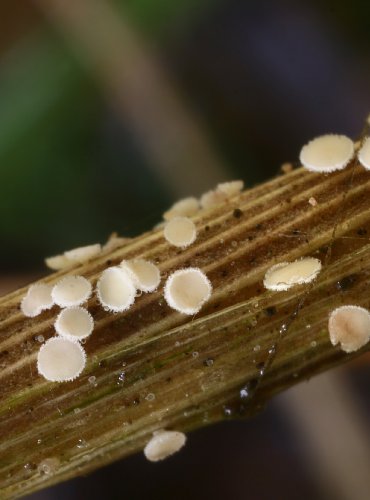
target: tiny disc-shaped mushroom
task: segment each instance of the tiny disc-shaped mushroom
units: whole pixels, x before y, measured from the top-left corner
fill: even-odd
[[[45,263],[48,268],[57,271],[67,268],[74,264],[74,263],[69,260],[66,256],[62,254],[63,255],[57,255],[45,258]]]
[[[370,314],[368,310],[359,306],[349,305],[342,306],[332,311],[329,317],[328,328],[331,342],[334,346],[339,343],[342,350],[349,353],[356,351],[365,345],[370,340]]]
[[[60,280],[52,289],[52,295],[54,302],[62,308],[76,306],[80,305],[87,301],[91,295],[92,289],[90,282],[84,277],[76,275],[71,275]]]
[[[134,259],[132,260],[124,260],[121,262],[121,266],[129,275],[133,281],[136,288],[144,292],[152,292],[158,288],[160,281],[160,272],[157,266],[150,262],[146,260],[142,259]]]
[[[115,312],[121,312],[130,308],[135,301],[136,289],[131,277],[129,275],[125,270],[119,267],[110,267],[103,272],[97,284],[97,292],[98,300],[105,310]]]
[[[144,453],[146,457],[149,461],[156,462],[164,459],[172,455],[177,452],[185,445],[186,441],[186,436],[184,433],[177,431],[170,431],[162,430],[154,433],[153,436],[147,444],[144,449]]]
[[[50,339],[42,345],[38,353],[37,363],[38,372],[47,380],[55,382],[62,382],[71,381],[78,377],[84,369],[86,362],[86,355],[82,346],[78,343],[62,337],[55,337]]]
[[[101,244],[93,244],[69,250],[64,252],[64,256],[70,261],[81,264],[91,259],[101,253]]]
[[[166,301],[170,307],[182,313],[189,315],[193,315],[199,312],[204,303],[209,300],[212,292],[212,286],[207,276],[199,268],[188,268],[178,270],[169,276],[165,285],[164,296]]]
[[[370,137],[367,137],[365,140],[358,153],[358,159],[361,164],[368,170],[370,170]]]
[[[225,193],[219,190],[215,189],[216,190],[211,190],[203,194],[200,199],[200,204],[203,209],[209,209],[219,205],[226,201],[228,197]]]
[[[40,314],[44,310],[51,309],[54,303],[51,293],[53,288],[50,285],[42,283],[37,283],[30,286],[25,297],[21,300],[21,310],[24,315],[28,317],[34,317]]]
[[[164,230],[164,235],[167,241],[172,245],[179,247],[184,248],[192,244],[196,240],[197,233],[195,225],[193,221],[186,217],[175,217],[166,223]]]
[[[307,143],[301,150],[300,155],[300,160],[303,166],[310,171],[328,173],[345,168],[354,155],[354,144],[351,139],[343,135],[328,134],[316,138]]]
[[[200,206],[199,202],[196,198],[192,197],[188,197],[180,200],[173,205],[170,209],[163,214],[163,218],[167,221],[179,216],[186,217],[191,217],[197,214],[199,210]]]
[[[224,194],[229,198],[230,198],[240,193],[244,188],[244,182],[241,180],[236,180],[234,181],[230,181],[218,184],[217,188],[217,192],[218,191]]]
[[[277,291],[285,291],[295,285],[308,283],[315,279],[321,269],[321,261],[312,257],[307,257],[291,262],[285,262],[279,263],[271,267],[266,273],[264,279],[264,285],[266,289]]]
[[[81,340],[91,335],[94,327],[94,322],[90,313],[85,309],[81,307],[68,307],[70,308],[63,309],[58,316],[55,323],[55,330],[60,336],[68,338],[72,340]]]

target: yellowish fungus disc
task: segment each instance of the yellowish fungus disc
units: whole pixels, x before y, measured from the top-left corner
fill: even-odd
[[[150,262],[146,260],[142,259],[135,259],[131,260],[122,260],[121,267],[128,273],[132,280],[135,287],[139,290],[146,292],[152,292],[158,288],[160,281],[160,272],[157,266]]]
[[[146,446],[145,445],[144,453],[146,457],[149,461],[156,462],[164,459],[172,455],[177,452],[185,445],[186,441],[186,437],[184,433],[176,431],[170,431],[162,430],[154,433],[153,436]]]
[[[80,247],[64,252],[64,256],[70,261],[81,264],[91,259],[101,253],[101,244],[93,244],[86,246]]]
[[[367,137],[364,142],[358,153],[358,159],[363,166],[368,170],[370,170],[370,137]]]
[[[170,307],[182,313],[189,315],[193,315],[199,312],[204,303],[209,300],[212,292],[212,286],[206,275],[199,268],[187,268],[178,270],[171,274],[167,280],[165,287],[164,296],[166,301]]]
[[[218,184],[216,191],[217,191],[224,194],[227,198],[230,198],[240,193],[244,188],[244,182],[241,180],[234,180],[236,181],[231,181]]]
[[[227,200],[227,196],[224,192],[216,190],[212,190],[203,194],[200,199],[200,203],[202,208],[204,209],[208,209],[212,208],[221,204]]]
[[[192,197],[188,197],[177,202],[167,211],[163,214],[163,218],[167,221],[179,216],[184,217],[191,217],[197,214],[199,210],[200,206],[199,202],[196,198]]]
[[[70,308],[63,309],[58,316],[55,323],[55,329],[58,334],[71,340],[81,340],[91,335],[94,327],[94,322],[90,313],[85,309],[81,307],[68,307]]]
[[[192,244],[196,240],[197,233],[195,225],[193,221],[186,217],[175,217],[166,223],[164,230],[164,235],[166,239],[170,244],[180,248],[184,248]]]
[[[64,255],[58,255],[50,257],[49,257],[45,259],[45,263],[48,268],[57,271],[68,268],[69,267],[74,264]]]
[[[271,267],[265,274],[264,283],[265,288],[276,291],[280,291],[287,290],[293,286],[298,284],[302,284],[310,282],[315,279],[321,269],[321,262],[317,258],[307,257],[291,262],[285,262],[279,263]]]
[[[132,280],[128,273],[120,267],[110,267],[103,272],[97,284],[97,292],[98,300],[105,310],[115,312],[121,312],[130,308],[135,301],[136,289]]]
[[[327,173],[345,168],[354,155],[354,144],[351,139],[343,135],[328,134],[315,138],[303,147],[300,153],[300,160],[303,166],[310,171]]]
[[[54,304],[54,302],[51,294],[52,290],[52,286],[42,283],[38,283],[30,286],[26,295],[21,302],[21,310],[24,315],[28,317],[34,317],[40,314],[44,310],[50,309]]]
[[[80,305],[87,301],[91,295],[92,289],[90,282],[82,276],[72,275],[73,276],[68,276],[60,280],[52,289],[52,295],[54,302],[62,308],[76,306]]]
[[[365,345],[370,340],[370,315],[369,311],[362,307],[351,305],[346,305],[336,309],[329,315],[328,329],[331,342],[334,346],[339,343],[342,350],[348,353],[356,351]]]
[[[37,363],[38,372],[47,380],[55,382],[62,382],[71,381],[78,377],[84,369],[86,361],[86,355],[84,349],[79,343],[60,337],[55,337],[50,339],[44,344],[41,347],[38,354]]]

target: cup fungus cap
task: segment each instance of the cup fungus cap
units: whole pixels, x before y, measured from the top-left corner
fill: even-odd
[[[170,209],[163,214],[164,220],[168,221],[176,217],[191,217],[197,214],[200,208],[200,204],[198,200],[194,197],[189,197],[180,200],[173,205]]]
[[[234,180],[236,181],[231,181],[218,184],[216,191],[223,193],[228,198],[230,198],[240,193],[244,188],[244,182],[241,180]]]
[[[64,255],[62,254],[45,258],[45,263],[48,268],[57,271],[65,269],[69,267],[74,264]]]
[[[115,312],[121,312],[130,308],[134,304],[136,293],[136,288],[129,274],[123,269],[119,267],[111,267],[104,270],[96,286],[98,300],[105,310]]]
[[[301,150],[300,155],[300,161],[305,168],[313,172],[319,172],[328,173],[345,168],[354,155],[354,144],[352,140],[346,136],[342,135],[328,134],[316,138],[307,143]]]
[[[51,292],[52,292],[52,288],[50,285],[42,283],[37,283],[30,286],[25,296],[21,302],[21,310],[24,315],[28,317],[34,317],[38,315],[43,311],[49,309],[53,307],[54,303]]]
[[[128,274],[131,278],[135,287],[139,290],[146,292],[152,292],[156,290],[159,285],[160,281],[160,272],[158,267],[152,263],[146,260],[142,259],[135,259],[131,260],[124,260],[121,262],[121,266]]]
[[[77,342],[61,337],[55,337],[50,339],[42,345],[38,353],[37,362],[37,368],[39,373],[46,379],[53,382],[65,382],[74,380],[80,375],[84,368],[86,363],[86,355],[82,346]]]
[[[74,263],[78,263],[81,264],[91,259],[101,253],[102,248],[100,244],[94,244],[80,247],[64,252],[64,256],[70,261]]]
[[[277,291],[285,291],[295,285],[308,283],[315,279],[321,269],[321,261],[312,257],[307,257],[291,262],[285,262],[279,263],[271,267],[266,273],[264,279],[264,285],[266,289]]]
[[[200,199],[200,204],[203,209],[208,209],[212,208],[221,204],[227,200],[227,196],[224,192],[216,190],[211,190],[203,194]]]
[[[370,170],[370,137],[367,137],[365,140],[358,153],[358,159],[361,164],[368,170]]]
[[[193,315],[199,312],[201,308],[210,297],[212,292],[212,286],[207,276],[199,268],[188,268],[178,270],[169,276],[165,285],[164,296],[167,303],[170,307],[182,313],[189,315]]]
[[[62,308],[76,306],[80,305],[87,301],[91,295],[92,289],[90,282],[84,277],[77,275],[71,275],[60,280],[52,289],[52,295],[54,302]]]
[[[164,234],[165,238],[170,244],[181,248],[185,248],[192,244],[196,240],[197,233],[195,225],[193,221],[186,217],[175,217],[166,223],[164,230]]]
[[[170,431],[162,430],[154,433],[152,437],[145,447],[144,452],[145,456],[149,461],[156,462],[164,459],[172,455],[177,452],[185,445],[186,441],[186,436],[184,433],[177,431]]]
[[[356,351],[365,345],[370,340],[370,314],[368,310],[359,306],[349,305],[342,306],[332,311],[329,317],[328,328],[331,343],[335,346],[339,343],[341,348],[344,352],[349,353]]]
[[[68,338],[71,340],[80,340],[90,336],[93,331],[94,323],[92,316],[87,310],[81,307],[68,307],[70,308],[63,309],[58,316],[55,323],[55,329],[58,334],[63,337]]]

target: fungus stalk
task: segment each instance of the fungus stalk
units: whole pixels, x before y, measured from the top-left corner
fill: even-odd
[[[196,227],[198,239],[184,250],[169,244],[163,236],[163,229],[157,229],[101,253],[83,264],[48,276],[41,282],[51,286],[72,275],[84,276],[96,291],[84,305],[94,319],[94,333],[86,338],[81,351],[75,342],[76,373],[48,373],[50,379],[72,379],[81,369],[86,351],[86,364],[80,375],[71,382],[54,383],[39,375],[37,368],[38,338],[55,338],[54,322],[60,311],[56,306],[31,318],[23,315],[19,304],[29,288],[19,290],[0,299],[1,334],[0,338],[1,378],[0,421],[1,431],[0,497],[6,499],[28,494],[48,486],[88,472],[135,452],[142,452],[156,431],[163,429],[186,433],[191,447],[190,430],[225,419],[256,414],[273,395],[334,365],[348,361],[368,348],[368,342],[362,349],[348,353],[330,341],[328,322],[331,312],[344,305],[354,305],[369,310],[370,236],[370,173],[354,157],[345,169],[325,175],[299,168],[196,213],[192,220]],[[174,272],[189,268],[200,269],[212,285],[212,293],[196,314],[189,316],[169,306],[164,297],[164,287]],[[264,282],[265,273],[276,264],[297,262],[308,257],[321,263],[321,269],[312,281],[304,280],[284,290],[265,289]],[[121,262],[144,259],[160,269],[161,283],[154,292],[135,295],[136,288],[122,273]],[[176,302],[184,297],[170,287],[166,290]],[[48,357],[39,359],[40,370],[49,370]],[[88,444],[87,449],[76,446],[82,436]],[[314,209],[307,201],[312,198],[318,201]],[[42,466],[53,463],[45,475]]]

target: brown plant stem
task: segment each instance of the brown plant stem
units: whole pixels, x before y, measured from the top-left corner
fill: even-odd
[[[128,312],[114,315],[104,312],[92,298],[87,305],[96,322],[95,332],[85,345],[88,356],[87,367],[79,378],[72,383],[52,384],[38,376],[35,363],[41,335],[46,339],[54,335],[53,322],[57,313],[56,308],[32,319],[23,317],[18,307],[25,288],[0,299],[0,352],[2,395],[0,403],[0,498],[14,498],[87,472],[142,449],[154,430],[166,427],[187,431],[228,418],[250,415],[259,411],[269,398],[299,381],[352,358],[330,344],[327,329],[329,311],[343,303],[370,307],[369,283],[370,261],[370,173],[353,163],[343,171],[326,176],[299,169],[254,188],[211,210],[203,211],[194,219],[199,233],[195,245],[181,251],[167,244],[160,229],[142,235],[82,266],[49,276],[43,281],[53,283],[65,274],[82,274],[95,283],[101,271],[108,266],[118,264],[123,258],[144,257],[158,263],[163,277],[160,290],[153,294],[142,295]],[[174,270],[185,266],[198,266],[206,272],[213,284],[214,292],[210,301],[196,317],[186,317],[170,309],[163,300],[163,286],[166,276]],[[316,256],[323,262],[323,270],[314,284],[298,286],[284,292],[268,292],[262,285],[264,273],[273,264],[298,258],[305,255]],[[313,196],[319,204],[314,207],[307,202]]]

